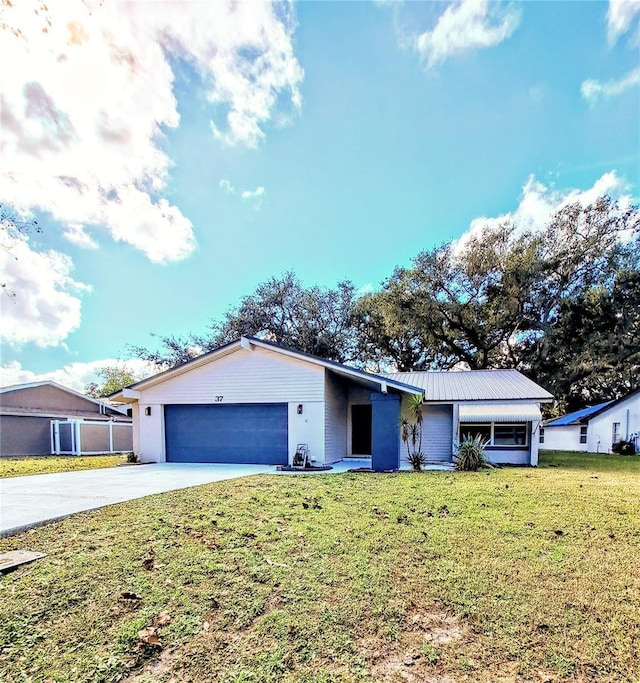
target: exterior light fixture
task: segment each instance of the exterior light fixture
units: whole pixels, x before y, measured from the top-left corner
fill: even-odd
[[[303,412],[303,404],[298,404],[297,407],[297,414],[302,414]]]
[[[147,406],[146,408],[145,406],[145,414],[146,416],[150,416],[151,414],[151,406]]]

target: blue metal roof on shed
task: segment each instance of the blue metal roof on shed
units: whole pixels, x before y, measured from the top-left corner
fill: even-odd
[[[598,411],[610,404],[613,401],[608,401],[573,412],[550,421],[545,424],[545,427],[564,426],[580,424],[582,420],[589,417]]]

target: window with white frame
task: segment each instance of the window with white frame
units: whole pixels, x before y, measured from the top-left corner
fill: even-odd
[[[580,438],[579,440],[580,444],[586,444],[587,442],[587,435],[588,427],[586,426],[580,426]]]
[[[620,441],[621,439],[620,433],[620,429],[621,423],[619,422],[613,422],[612,425],[612,444],[614,444]]]
[[[544,443],[544,440],[545,432],[544,428],[540,428],[539,433],[539,443]]]
[[[491,422],[493,423],[465,424],[461,424],[459,434],[460,441],[467,439],[472,439],[477,436],[481,437],[484,441],[488,442],[488,446],[495,447],[516,447],[528,445],[527,436],[527,423],[516,423],[512,424]]]

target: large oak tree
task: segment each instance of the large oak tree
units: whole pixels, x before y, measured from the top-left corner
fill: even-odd
[[[639,240],[640,222],[637,207],[622,208],[607,196],[588,206],[574,204],[563,207],[540,230],[524,230],[511,221],[486,228],[479,234],[458,243],[451,243],[420,253],[408,268],[397,268],[379,291],[358,301],[360,353],[369,362],[402,370],[449,368],[463,361],[472,369],[515,367],[556,393],[562,409],[619,396],[640,384],[638,319],[640,304],[638,281],[640,271]]]
[[[351,317],[356,298],[354,286],[349,282],[340,282],[335,289],[314,286],[305,288],[293,272],[288,272],[279,277],[274,277],[259,285],[253,293],[244,297],[238,306],[229,309],[220,320],[214,320],[206,333],[201,335],[193,334],[182,337],[169,336],[160,338],[160,348],[153,350],[138,347],[132,348],[133,354],[162,366],[170,367],[244,335],[253,336],[304,352],[344,363],[355,362],[357,348],[356,331]]]
[[[136,355],[169,367],[242,335],[253,335],[312,354],[377,370],[448,369],[462,362],[472,369],[517,368],[556,394],[560,411],[619,396],[640,385],[640,220],[637,206],[622,207],[606,196],[588,206],[570,204],[557,211],[541,229],[526,229],[510,220],[488,226],[477,234],[419,253],[409,267],[397,267],[379,291],[358,297],[351,282],[340,282],[336,288],[304,287],[293,272],[264,282],[201,335],[161,338],[158,350],[134,349]]]

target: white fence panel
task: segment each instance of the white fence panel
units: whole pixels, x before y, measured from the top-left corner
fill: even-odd
[[[132,450],[132,424],[124,422],[80,420],[51,420],[51,453],[58,455],[91,455],[105,453],[112,453],[127,452]]]

